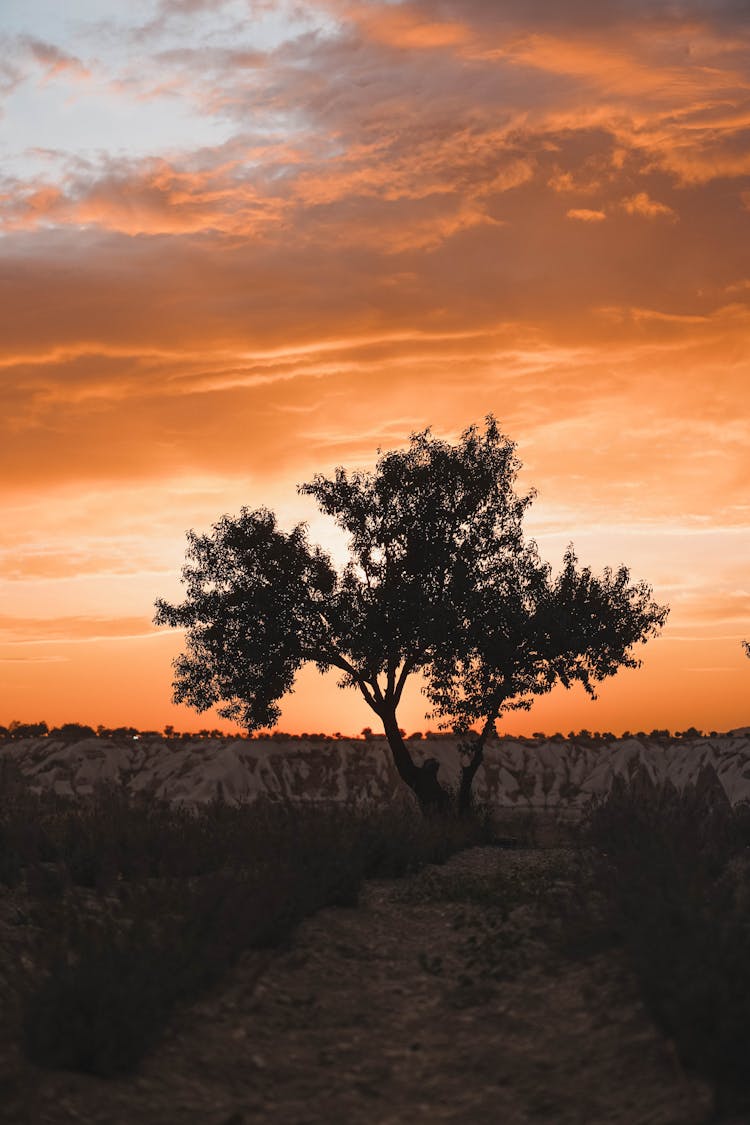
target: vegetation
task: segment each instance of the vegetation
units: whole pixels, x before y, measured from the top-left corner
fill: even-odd
[[[275,946],[304,916],[326,905],[355,905],[361,881],[371,875],[399,877],[427,862],[441,862],[458,849],[490,838],[484,823],[435,818],[425,821],[397,808],[366,812],[259,803],[233,807],[220,802],[194,811],[106,786],[84,802],[30,791],[17,770],[0,758],[0,890],[25,900],[26,921],[36,935],[30,971],[15,976],[16,995],[1,997],[7,1017],[5,1035],[20,1027],[25,1053],[36,1064],[108,1075],[131,1070],[157,1039],[175,1007],[190,1002],[219,980],[245,950]]]
[[[186,652],[175,661],[174,699],[203,711],[217,705],[220,714],[255,729],[273,725],[280,718],[279,700],[292,688],[297,671],[306,663],[341,673],[340,686],[355,688],[382,722],[398,773],[426,809],[446,808],[450,797],[438,780],[436,758],[417,763],[398,725],[397,712],[408,679],[421,673],[425,692],[441,722],[465,735],[460,804],[466,812],[485,745],[502,710],[530,707],[535,696],[577,682],[592,696],[597,683],[622,668],[639,665],[632,648],[660,630],[668,611],[651,600],[650,586],[632,581],[626,567],[595,577],[569,549],[557,578],[523,533],[523,520],[534,494],[518,495],[515,485],[520,465],[514,446],[490,415],[483,433],[472,425],[453,446],[426,431],[412,435],[407,450],[381,453],[373,472],[349,472],[339,467],[331,479],[320,475],[299,487],[349,535],[350,561],[338,572],[323,549],[310,544],[303,524],[282,532],[273,513],[263,508],[220,519],[209,536],[188,532],[184,603],[157,602],[156,623],[186,629]]]
[[[748,958],[748,909],[750,905],[750,807],[731,808],[717,779],[706,775],[682,794],[670,785],[656,786],[643,774],[628,784],[617,782],[607,799],[592,810],[582,840],[590,849],[590,864],[577,905],[575,927],[587,926],[589,935],[624,945],[650,1013],[675,1045],[683,1065],[712,1081],[718,1114],[747,1113],[750,1109],[750,1048],[746,1031],[750,1021],[750,962]],[[592,904],[598,904],[598,911],[592,916]]]
[[[60,727],[49,727],[45,721],[28,723],[12,720],[7,727],[0,725],[0,741],[18,741],[31,738],[66,739],[70,741],[94,737],[106,740],[135,740],[158,739],[169,742],[182,742],[208,740],[270,740],[281,742],[305,740],[315,742],[328,742],[361,738],[365,741],[378,737],[368,726],[358,735],[345,734],[339,731],[292,733],[276,728],[269,731],[233,732],[217,728],[202,728],[196,731],[178,731],[170,724],[161,731],[142,729],[132,726],[106,727],[100,723],[94,730],[86,724],[67,723]],[[604,744],[631,738],[660,742],[710,737],[725,737],[717,731],[704,732],[692,726],[681,731],[671,731],[665,728],[655,728],[650,731],[624,732],[618,735],[610,731],[590,731],[584,728],[564,734],[560,732],[535,731],[530,735],[497,734],[498,739],[530,740],[537,742],[555,741],[559,742],[570,741]],[[456,730],[429,730],[407,733],[400,731],[402,737],[407,741],[456,739]]]
[[[170,1017],[213,987],[244,952],[273,948],[307,915],[325,905],[353,906],[367,876],[402,877],[463,847],[495,841],[487,821],[450,817],[417,818],[400,808],[359,812],[265,803],[234,807],[218,801],[196,811],[106,786],[84,801],[31,791],[15,765],[0,756],[0,893],[28,934],[30,956],[3,958],[18,967],[3,981],[4,1036],[19,1036],[28,1058],[40,1066],[71,1068],[103,1076],[130,1071],[156,1042]],[[508,864],[489,877],[450,869],[403,883],[403,904],[442,903],[454,913],[460,968],[453,981],[455,955],[426,943],[419,960],[422,971],[443,976],[460,1003],[493,1003],[493,987],[528,970],[557,964],[544,949],[543,934],[556,932],[567,957],[625,951],[651,1016],[675,1046],[683,1066],[711,1081],[719,1114],[747,1114],[750,1110],[750,1060],[746,1032],[750,1016],[750,969],[746,958],[750,896],[750,809],[731,809],[715,776],[708,772],[683,794],[640,775],[617,783],[607,798],[591,809],[573,848],[541,852],[532,864]]]

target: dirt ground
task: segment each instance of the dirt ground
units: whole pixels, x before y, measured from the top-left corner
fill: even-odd
[[[515,899],[513,889],[530,879],[552,887],[562,871],[560,851],[484,848],[458,854],[442,868],[429,868],[405,880],[367,883],[358,907],[327,909],[304,922],[287,945],[270,953],[247,953],[216,993],[176,1015],[162,1042],[132,1077],[104,1080],[71,1073],[37,1071],[17,1055],[4,1057],[0,1071],[0,1121],[14,1125],[321,1125],[426,1125],[439,1122],[498,1125],[550,1122],[560,1125],[699,1125],[711,1117],[708,1087],[683,1073],[673,1050],[650,1023],[625,966],[612,950],[582,959],[563,954],[538,903]],[[498,886],[508,891],[506,912],[496,907]]]

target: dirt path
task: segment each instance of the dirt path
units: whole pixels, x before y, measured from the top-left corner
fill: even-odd
[[[215,995],[176,1017],[166,1038],[133,1078],[104,1081],[73,1074],[39,1072],[26,1065],[5,1085],[0,1120],[17,1125],[247,1125],[417,1125],[440,1122],[505,1125],[547,1121],[560,1125],[696,1125],[707,1120],[710,1100],[706,1087],[683,1076],[672,1052],[650,1024],[626,972],[611,953],[583,962],[566,959],[550,944],[536,907],[517,905],[505,919],[490,904],[489,886],[512,888],[556,864],[556,852],[474,849],[404,881],[368,883],[358,909],[328,909],[303,923],[288,946],[269,955],[248,954]]]

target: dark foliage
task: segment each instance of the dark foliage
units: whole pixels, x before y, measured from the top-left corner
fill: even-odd
[[[340,466],[331,478],[320,475],[300,487],[348,535],[350,560],[338,573],[326,553],[310,545],[303,524],[285,534],[267,509],[242,510],[238,518],[222,517],[209,536],[188,532],[185,602],[175,605],[159,599],[155,622],[186,629],[186,651],[175,663],[174,697],[203,711],[212,706],[253,730],[278,720],[279,702],[305,662],[341,672],[340,686],[356,688],[381,721],[400,777],[416,794],[423,808],[445,808],[451,799],[438,780],[436,759],[418,764],[398,725],[397,712],[408,677],[421,672],[427,695],[444,723],[467,735],[460,796],[461,809],[468,812],[473,779],[482,761],[483,746],[502,710],[529,706],[534,697],[557,684],[580,684],[593,696],[595,684],[623,667],[636,667],[633,646],[658,632],[668,612],[650,600],[651,590],[644,582],[632,583],[626,567],[595,577],[569,549],[559,577],[539,558],[535,543],[524,538],[523,519],[534,495],[515,491],[520,464],[515,447],[489,415],[484,431],[470,426],[455,445],[434,438],[429,430],[413,434],[407,449],[381,453],[373,472],[349,472]],[[481,726],[480,736],[467,737],[474,724]]]
[[[327,652],[330,648],[322,615],[337,580],[327,555],[309,544],[302,524],[288,534],[278,529],[274,514],[264,508],[253,512],[244,508],[238,518],[223,517],[209,537],[188,532],[188,562],[182,571],[188,597],[180,607],[157,601],[156,623],[187,628],[187,652],[175,661],[175,702],[188,702],[201,712],[217,703],[222,716],[243,721],[249,729],[272,726],[281,715],[276,701],[291,689],[297,669],[308,659],[328,666]]]
[[[93,728],[88,725],[75,722],[67,722],[58,727],[52,728],[48,733],[49,738],[58,739],[62,739],[66,741],[74,741],[89,738],[95,738],[98,734]]]
[[[7,728],[0,728],[0,737],[15,740],[27,738],[45,737],[48,733],[48,726],[45,721],[26,723],[21,722],[17,720],[12,720]]]

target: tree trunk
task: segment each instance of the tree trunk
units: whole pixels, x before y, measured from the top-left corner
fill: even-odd
[[[459,815],[464,816],[469,816],[472,810],[472,789],[475,776],[483,761],[484,735],[479,735],[473,744],[470,744],[470,759],[467,765],[462,766],[461,773],[458,803]]]
[[[428,758],[421,766],[415,763],[404,742],[399,729],[394,710],[382,716],[386,735],[392,754],[394,763],[401,778],[415,794],[423,812],[446,811],[452,802],[449,793],[443,788],[438,780],[439,763],[433,758]]]

